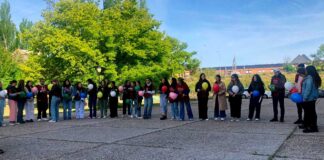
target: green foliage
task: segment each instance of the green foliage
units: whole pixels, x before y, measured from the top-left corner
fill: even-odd
[[[19,31],[20,31],[18,35],[19,37],[18,36],[19,40],[19,48],[22,49],[29,49],[29,47],[28,42],[27,44],[28,39],[24,39],[23,36],[27,33],[29,32],[33,25],[33,23],[27,19],[24,18],[20,24],[19,25]]]
[[[16,38],[17,31],[16,30],[15,24],[12,22],[10,12],[10,5],[8,1],[6,0],[1,4],[0,9],[0,46],[6,51],[11,51],[15,50],[18,44],[18,42]]]
[[[1,61],[0,70],[0,81],[5,83],[6,84],[7,84],[13,79],[17,78],[18,74],[18,68],[16,63],[9,52],[2,48],[0,48],[0,63]]]
[[[296,69],[292,64],[286,63],[288,64],[284,64],[283,67],[284,71],[289,72],[295,72],[296,70]]]
[[[317,67],[318,70],[324,71],[324,44],[322,44],[319,48],[316,54],[311,55],[311,58],[312,56],[314,60],[313,61],[313,65]]]

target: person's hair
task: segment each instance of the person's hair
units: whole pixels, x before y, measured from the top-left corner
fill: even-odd
[[[77,82],[75,86],[77,89],[81,89],[82,87],[82,83],[81,82]],[[79,84],[81,84],[81,88],[79,88]]]
[[[115,86],[115,81],[111,81],[111,84]]]
[[[136,81],[139,85],[140,86],[141,86],[141,82],[139,81],[140,80]]]
[[[261,78],[259,74],[254,74],[256,75],[253,75],[251,82],[251,84],[259,84],[263,86],[264,86],[264,83]],[[256,81],[254,81],[254,77],[256,77]]]
[[[220,79],[221,82],[221,77],[218,73],[215,77]]]
[[[306,69],[307,75],[313,76],[312,77],[315,84],[316,88],[319,88],[321,86],[322,82],[321,78],[318,73],[315,67],[313,66],[307,66]]]
[[[170,86],[170,85],[167,78],[165,77],[161,79],[161,84],[163,79],[165,81],[163,85],[165,85]]]
[[[19,80],[18,87],[19,89],[24,90],[25,84],[24,85],[24,80]]]
[[[178,77],[178,81],[182,84],[184,83],[184,79],[180,77],[179,79]]]
[[[28,80],[30,81],[27,81],[25,87],[26,85],[26,88],[30,91],[32,86],[29,86],[29,83],[32,81]]]
[[[231,78],[235,78],[238,83],[241,83],[239,78],[238,74],[232,74]]]
[[[297,71],[298,74],[302,74],[305,75],[306,69],[304,68],[298,68]]]
[[[124,86],[127,86],[129,81],[130,80],[126,80],[124,83]]]
[[[201,73],[199,77],[199,80],[200,82],[203,81],[201,77],[204,75],[206,80],[206,74],[205,73]]]
[[[12,80],[10,83],[10,84],[17,83],[17,80]]]
[[[88,79],[87,81],[89,84],[93,84],[94,83],[92,79]]]
[[[70,87],[71,85],[71,84],[70,80],[66,79],[64,82],[63,87]],[[67,85],[66,82],[70,83]]]
[[[302,64],[298,64],[298,68],[305,68],[305,64],[301,63]]]

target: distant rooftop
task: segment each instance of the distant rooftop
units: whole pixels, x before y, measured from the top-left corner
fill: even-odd
[[[296,64],[294,65],[301,64],[306,64],[311,63],[311,61],[306,55],[302,54],[303,55],[299,55],[291,61],[291,64]]]
[[[265,64],[249,65],[244,65],[236,66],[236,69],[245,69],[260,68],[278,68],[283,67],[283,63],[279,63],[277,64]],[[222,67],[212,67],[208,69],[224,70],[224,69],[228,70],[232,70],[232,66],[226,66]]]

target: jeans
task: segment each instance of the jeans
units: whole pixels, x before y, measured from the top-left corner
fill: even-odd
[[[26,104],[25,105],[26,119],[27,120],[33,120],[34,118],[34,99],[30,99],[32,100],[27,100]]]
[[[3,122],[3,117],[4,113],[5,103],[6,102],[5,99],[0,98],[0,128],[2,126]]]
[[[17,120],[18,123],[20,123],[24,122],[23,118],[23,114],[24,106],[26,102],[23,100],[18,100],[18,104],[17,102],[18,107]]]
[[[179,113],[178,102],[174,102],[172,103],[171,104],[172,118],[175,119],[179,119]]]
[[[107,100],[103,99],[99,99],[98,101],[98,105],[100,109],[101,117],[101,118],[106,117],[107,117],[107,111],[108,109]]]
[[[51,119],[52,121],[56,121],[56,123],[59,119],[59,110],[60,98],[55,96],[52,96],[51,103],[51,109],[50,107],[51,111]]]
[[[135,117],[136,115],[137,117],[137,111],[138,107],[137,109],[137,104],[136,100],[131,99],[129,100],[130,102],[130,106],[131,110],[130,108],[131,115]]]
[[[85,104],[84,101],[78,100],[80,101],[75,101],[76,115],[76,119],[83,119],[84,117],[84,108]]]
[[[168,103],[167,96],[166,94],[160,94],[160,106],[162,115],[165,115],[166,117],[167,113],[167,107]]]
[[[65,120],[69,120],[71,119],[72,105],[72,100],[63,100],[63,119]]]
[[[185,110],[184,106],[186,106],[187,114],[189,119],[193,119],[193,115],[191,107],[190,101],[182,101],[178,102],[180,103],[180,118],[181,120],[185,120]]]
[[[148,98],[144,98],[144,118],[151,118],[153,103],[153,97],[146,97]]]
[[[96,108],[97,98],[94,96],[89,96],[89,109],[90,111],[89,116],[92,120],[92,118],[96,118]]]
[[[142,101],[139,101],[137,98],[135,101],[136,109],[136,113],[137,117],[141,117],[141,109]]]

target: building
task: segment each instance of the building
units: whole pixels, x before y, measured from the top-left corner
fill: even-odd
[[[283,68],[283,64],[281,63],[277,63],[279,64],[269,64],[251,65],[246,65],[236,66],[234,71],[232,66],[220,67],[215,67],[211,69],[215,69],[218,74],[225,75],[230,75],[234,73],[239,74],[255,74],[268,73],[272,73],[274,68],[284,69]]]
[[[303,55],[299,55],[290,62],[292,65],[297,66],[299,64],[309,64],[313,61],[306,56],[307,55],[301,54]]]

